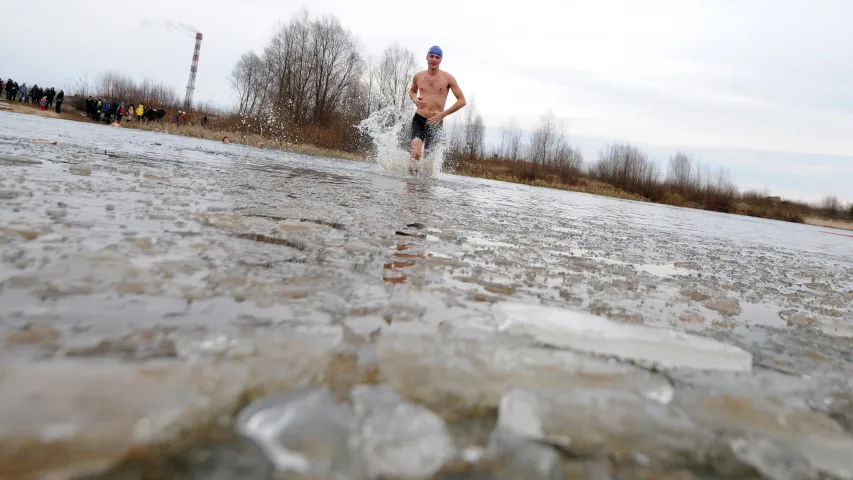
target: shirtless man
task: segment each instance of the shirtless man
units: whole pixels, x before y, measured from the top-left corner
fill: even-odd
[[[417,109],[412,121],[411,135],[412,143],[412,158],[416,161],[422,159],[421,150],[425,150],[424,157],[428,154],[434,141],[441,132],[443,118],[466,106],[466,100],[455,78],[450,74],[439,69],[443,54],[442,50],[438,46],[434,46],[429,49],[426,59],[429,68],[415,74],[409,94]],[[449,91],[453,91],[456,101],[449,109],[445,110],[445,106]],[[409,173],[414,173],[411,167]]]

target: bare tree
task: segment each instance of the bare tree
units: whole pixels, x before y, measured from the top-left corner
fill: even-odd
[[[247,52],[241,56],[237,63],[232,70],[229,80],[234,91],[238,99],[238,113],[243,115],[255,113],[255,108],[263,87],[261,80],[264,70],[263,60],[254,52]]]
[[[583,156],[579,149],[571,147],[562,140],[553,153],[551,164],[556,168],[564,181],[571,177],[577,176],[582,172],[583,166]]]
[[[113,71],[106,71],[99,75],[96,80],[94,88],[96,96],[108,100],[133,102],[156,107],[173,107],[179,105],[179,96],[173,87],[146,78],[138,84],[129,76]]]
[[[455,121],[448,125],[446,136],[448,148],[448,151],[451,155],[455,154],[460,156],[464,154],[466,142],[465,133],[465,122]]]
[[[378,91],[380,99],[379,109],[390,104],[399,107],[404,107],[411,79],[414,75],[416,67],[414,53],[398,45],[394,44],[383,51],[378,70]]]
[[[375,57],[369,57],[363,62],[362,69],[362,84],[361,92],[363,96],[364,108],[364,116],[368,117],[375,111],[381,109],[379,70],[381,66]]]
[[[118,73],[110,70],[100,73],[96,79],[96,88],[100,95],[110,98],[116,97],[117,83],[120,77]]]
[[[540,117],[540,122],[531,135],[527,159],[532,162],[550,167],[550,169],[558,174],[563,181],[567,181],[577,176],[581,173],[583,162],[582,154],[579,150],[571,147],[568,143],[564,130],[563,123],[550,111]],[[513,132],[508,135],[509,139],[507,143],[511,146],[520,136],[520,132]]]
[[[482,116],[477,110],[473,96],[466,111],[465,119],[462,126],[464,142],[463,153],[466,158],[472,159],[481,157],[483,153],[484,148],[485,128]]]
[[[503,127],[501,134],[501,145],[499,155],[504,159],[517,160],[521,158],[522,132],[514,118],[508,124]]]
[[[95,89],[87,77],[85,78],[78,78],[76,82],[70,87],[68,92],[68,96],[86,97]]]
[[[556,116],[550,111],[540,117],[540,123],[533,132],[530,140],[528,157],[529,161],[537,163],[545,164],[549,163],[553,151],[556,150],[558,139],[561,135],[561,128],[558,124]]]
[[[330,16],[326,16],[313,22],[311,26],[312,55],[313,67],[312,72],[314,88],[313,121],[318,124],[323,124],[329,120],[333,113],[341,104],[343,93],[347,84],[362,59],[357,50],[357,43],[354,36],[342,27],[338,19]]]
[[[660,180],[660,170],[657,164],[650,160],[646,155],[636,147],[626,144],[610,144],[602,151],[597,162],[591,166],[590,172],[592,176],[599,180],[615,185],[625,190],[646,196],[651,199],[658,199],[662,194]]]
[[[263,86],[266,91],[259,95],[262,105],[258,113],[270,116],[286,116],[288,120],[298,125],[316,124],[325,125],[342,111],[344,104],[344,96],[358,72],[362,61],[358,51],[356,39],[349,31],[344,29],[337,18],[330,16],[312,20],[306,10],[302,10],[285,25],[281,25],[264,52],[263,60],[266,65],[267,78]]]
[[[299,122],[307,115],[305,106],[308,102],[309,75],[311,68],[308,55],[309,45],[309,37],[308,32],[310,19],[307,10],[302,10],[294,16],[288,24],[280,26],[264,52],[263,58],[269,72],[269,78],[261,94],[262,100],[258,115],[277,113],[288,117],[290,121]]]
[[[685,153],[677,152],[669,161],[669,167],[667,175],[668,184],[675,189],[687,189],[693,187],[698,176],[698,168],[694,168],[692,160]]]
[[[717,211],[728,212],[733,208],[735,198],[739,193],[731,178],[729,171],[725,167],[720,166],[712,173],[708,167],[704,169],[704,180],[697,180],[696,186],[690,189],[683,190],[683,193],[694,198],[702,203],[704,208]]]
[[[841,203],[838,198],[834,195],[830,195],[823,198],[820,204],[821,209],[828,213],[835,213],[841,211]]]
[[[736,188],[731,178],[731,173],[724,167],[719,165],[714,176],[714,181],[712,185],[717,191],[725,193],[733,192]]]
[[[346,103],[344,110],[347,116],[352,118],[355,124],[360,120],[368,117],[373,111],[373,94],[371,87],[371,82],[375,82],[375,77],[371,71],[375,69],[375,63],[372,58],[368,58],[359,62],[345,88],[344,96]]]
[[[446,125],[444,133],[447,147],[446,148],[444,166],[451,171],[470,165],[471,158],[466,156],[466,122],[461,119],[450,119]]]

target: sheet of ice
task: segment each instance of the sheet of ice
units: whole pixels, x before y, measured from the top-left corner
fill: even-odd
[[[372,478],[427,478],[436,474],[455,454],[456,449],[449,431],[442,418],[422,406],[407,401],[387,386],[371,386],[361,385],[353,389],[351,396],[355,412],[359,420],[359,443],[370,470]]]
[[[489,439],[487,454],[497,466],[491,478],[498,480],[533,479],[540,479],[547,480],[564,478],[560,466],[560,456],[555,449],[550,446],[521,435],[509,429],[499,426],[494,429]]]
[[[507,243],[490,240],[486,238],[474,236],[466,236],[466,241],[471,244],[490,247],[495,247],[514,248],[518,246]]]
[[[244,436],[254,441],[263,451],[279,472],[293,472],[304,475],[333,479],[366,479],[366,465],[360,455],[352,447],[351,440],[356,418],[350,409],[337,402],[328,387],[287,392],[258,401],[241,412],[237,421],[237,430]]]
[[[497,428],[529,441],[544,443],[579,456],[597,455],[605,449],[612,454],[638,453],[663,461],[674,460],[680,453],[673,452],[683,449],[687,452],[699,452],[711,437],[709,432],[697,428],[694,422],[678,409],[646,399],[634,392],[623,389],[593,389],[557,391],[548,389],[510,389],[502,396],[499,407]]]
[[[677,267],[673,264],[646,264],[642,265],[634,265],[634,268],[638,271],[648,273],[655,276],[662,277],[668,277],[682,275],[689,275],[691,271],[688,269]]]
[[[820,330],[827,335],[835,337],[853,338],[853,325],[850,323],[853,319],[845,319],[841,321],[835,320],[829,320],[821,322],[819,325]]]
[[[680,367],[715,370],[751,371],[753,355],[737,347],[724,344],[715,340],[666,329],[618,323],[589,313],[558,308],[511,302],[501,302],[493,305],[493,313],[499,324],[498,329],[509,333],[528,335],[545,344],[598,354],[610,355],[626,359],[651,362],[669,368]]]

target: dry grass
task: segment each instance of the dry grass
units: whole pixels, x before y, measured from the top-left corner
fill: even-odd
[[[804,213],[796,209],[781,207],[769,207],[752,205],[747,203],[740,202],[735,204],[735,207],[731,213],[746,215],[755,217],[779,220],[797,223],[804,223],[805,219]]]
[[[668,185],[662,181],[651,182],[647,181],[629,182],[622,188],[611,183],[594,179],[587,174],[576,173],[567,180],[565,172],[546,166],[511,160],[487,159],[465,160],[456,161],[456,173],[475,177],[586,193],[633,200],[667,204],[680,207],[710,210],[799,223],[803,223],[806,216],[813,211],[808,205],[784,201],[775,201],[765,196],[753,193],[739,195],[735,189],[726,186],[706,185],[698,185],[694,188],[676,187]]]
[[[845,230],[853,231],[853,219],[849,220],[841,220],[825,218],[813,216],[809,216],[804,218],[804,223],[811,225],[826,227]]]
[[[86,118],[82,117],[73,109],[64,104],[63,105],[61,114],[57,114],[53,108],[41,111],[40,106],[32,104],[24,104],[16,102],[8,102],[4,100],[0,100],[0,104],[9,109],[3,108],[0,111],[10,111],[14,113],[30,114],[50,118],[57,118],[61,119],[86,122],[91,121]]]
[[[493,180],[522,184],[540,187],[565,190],[604,196],[641,201],[647,201],[647,199],[639,195],[622,190],[612,185],[589,178],[577,176],[570,184],[560,180],[559,175],[555,173],[532,176],[524,171],[519,172],[510,165],[500,165],[509,162],[485,161],[480,165],[473,167],[468,164],[464,164],[455,169],[457,174]]]

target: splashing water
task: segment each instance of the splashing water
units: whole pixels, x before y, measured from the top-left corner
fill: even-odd
[[[368,156],[381,168],[386,171],[407,175],[411,175],[410,166],[414,166],[414,176],[420,179],[436,178],[441,173],[447,148],[447,130],[449,126],[446,122],[437,138],[433,139],[430,151],[418,161],[412,160],[410,133],[412,113],[408,109],[402,110],[398,107],[391,105],[375,112],[359,123],[357,127],[361,133],[369,137],[373,145],[373,149]]]

